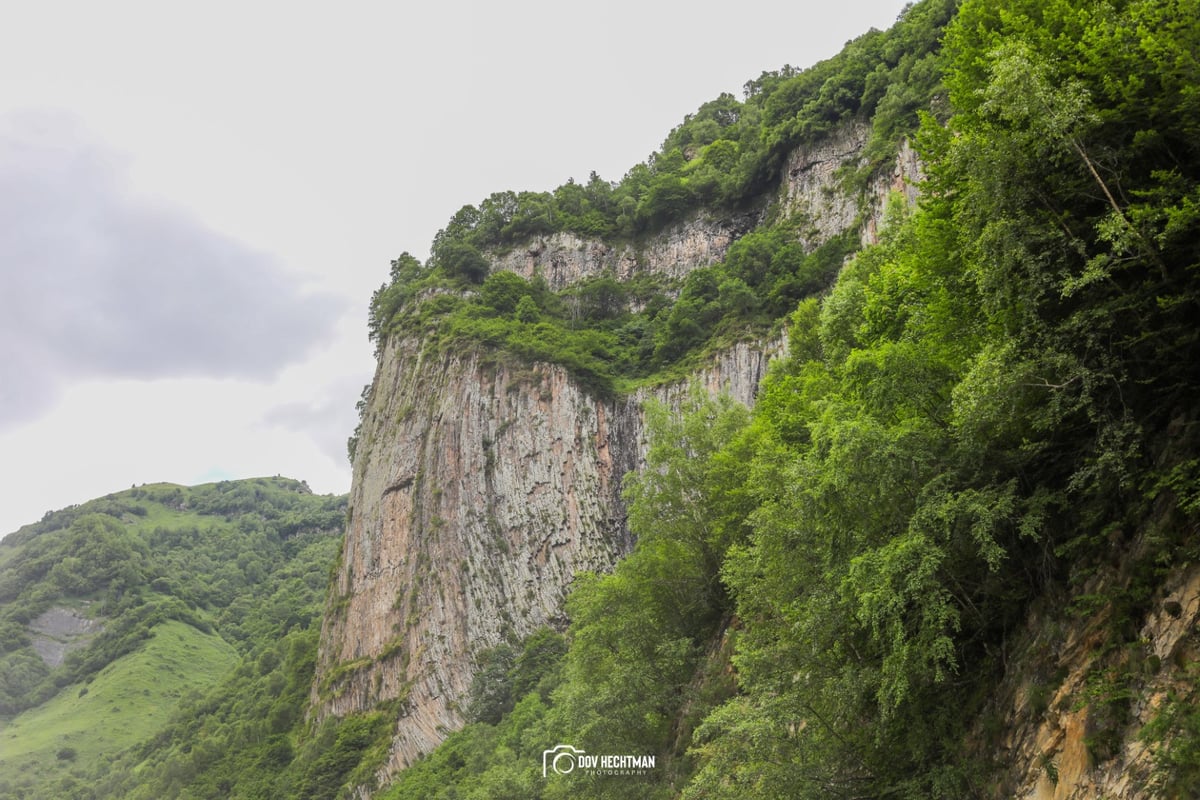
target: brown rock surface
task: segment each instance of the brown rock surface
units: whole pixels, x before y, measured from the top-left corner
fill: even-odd
[[[464,723],[463,707],[480,653],[514,635],[522,637],[547,624],[561,627],[563,602],[574,576],[582,570],[608,570],[633,544],[619,490],[624,473],[642,467],[646,445],[640,404],[650,396],[677,405],[685,390],[682,384],[642,390],[632,397],[603,401],[584,392],[559,365],[517,363],[471,347],[461,352],[436,352],[416,336],[390,339],[382,349],[359,439],[344,548],[324,626],[311,700],[316,716],[364,711],[387,700],[402,700],[386,774],[409,765]],[[757,217],[715,218],[702,214],[639,246],[613,246],[564,234],[545,237],[494,259],[493,268],[544,277],[554,289],[603,271],[625,278],[642,269],[675,278],[722,259],[730,244],[757,223]],[[813,215],[834,214],[809,244],[813,246],[859,220],[859,198],[847,198],[835,179],[835,166],[856,159],[866,135],[853,127],[826,144],[833,163],[814,152],[794,156],[778,202]],[[741,342],[715,358],[694,377],[710,391],[727,391],[742,403],[751,403],[771,357],[786,348],[782,335],[769,342]],[[877,220],[882,199],[905,169],[898,165],[895,175],[885,176],[863,219]]]

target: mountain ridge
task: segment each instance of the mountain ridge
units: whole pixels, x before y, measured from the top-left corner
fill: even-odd
[[[44,747],[35,778],[0,773],[0,793],[41,797],[208,798],[745,798],[1187,798],[1197,785],[1200,519],[1196,307],[1200,305],[1200,123],[1192,78],[1200,74],[1197,0],[1123,0],[1102,4],[925,0],[908,8],[891,31],[871,31],[810,70],[776,70],[700,107],[619,182],[568,183],[551,192],[498,192],[452,216],[423,263],[404,253],[372,300],[367,328],[379,361],[349,447],[355,478],[349,499],[308,500],[287,481],[110,496],[0,545],[0,697],[10,709],[49,697],[106,708],[78,679],[167,654],[155,647],[223,641],[237,652],[220,678],[183,699],[156,733],[102,763],[66,739]],[[105,607],[105,629],[52,672],[30,646],[29,623],[55,608],[92,620]]]

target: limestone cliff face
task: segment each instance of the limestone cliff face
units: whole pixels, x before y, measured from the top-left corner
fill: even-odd
[[[723,218],[702,214],[669,229],[650,242],[639,246],[633,244],[611,245],[599,239],[588,239],[569,233],[559,233],[538,238],[523,246],[493,258],[493,269],[512,271],[528,279],[539,274],[556,290],[594,275],[609,274],[624,281],[643,271],[675,279],[683,278],[693,270],[722,261],[730,245],[757,224],[760,215],[746,214]]]
[[[909,206],[914,205],[918,197],[919,186],[925,177],[920,159],[910,142],[906,140],[901,143],[891,170],[877,175],[872,179],[867,193],[870,203],[861,231],[863,245],[877,243],[882,218],[884,201],[893,194],[899,195]]]
[[[808,222],[807,243],[814,247],[856,225],[860,225],[863,244],[876,242],[885,199],[894,191],[910,203],[914,202],[923,174],[918,156],[906,140],[900,145],[892,169],[875,175],[870,181],[864,196],[840,188],[838,173],[846,168],[857,169],[866,164],[863,154],[871,129],[864,124],[851,124],[825,139],[792,152],[787,161],[780,201],[785,215],[804,215]]]
[[[676,383],[640,390],[636,393],[634,407],[639,409],[646,400],[653,399],[678,410],[693,385],[698,385],[714,396],[724,393],[746,406],[753,406],[760,385],[772,359],[785,354],[787,347],[787,337],[781,334],[769,340],[740,342],[715,355],[686,382]],[[637,466],[639,470],[643,465],[645,452],[643,447]]]
[[[621,476],[641,465],[646,447],[638,398],[602,402],[580,391],[562,367],[546,364],[516,365],[499,362],[477,351],[446,355],[426,354],[416,341],[392,341],[381,355],[368,415],[364,419],[351,497],[352,512],[332,604],[325,623],[319,669],[311,700],[322,712],[343,715],[395,699],[402,701],[389,769],[403,768],[464,723],[463,708],[479,652],[545,625],[563,626],[562,605],[573,576],[583,570],[605,570],[632,547],[620,494]],[[750,401],[772,351],[743,344],[704,370],[704,383]],[[668,402],[672,391],[658,392]]]
[[[493,255],[493,269],[512,271],[528,279],[540,274],[554,290],[596,275],[609,274],[622,281],[644,272],[679,280],[695,269],[721,262],[731,244],[762,221],[762,211],[721,217],[704,212],[665,231],[646,243],[616,245],[566,232],[540,237],[511,251]],[[891,192],[898,192],[910,203],[916,200],[917,186],[923,177],[918,157],[907,141],[900,145],[893,167],[873,177],[864,193],[847,189],[838,174],[843,168],[857,169],[864,165],[863,151],[871,129],[864,124],[850,124],[815,144],[797,149],[788,158],[777,202],[783,215],[802,215],[810,223],[803,240],[810,249],[857,225],[864,244],[876,241],[884,203]]]
[[[842,191],[827,191],[828,187],[836,186],[836,172],[846,166],[857,166],[870,131],[868,126],[857,124],[846,127],[838,134],[792,152],[786,163],[782,202],[786,214],[804,214],[811,226],[810,239],[818,243],[849,228],[854,222],[860,210],[855,198]]]
[[[366,709],[386,699],[403,698],[392,765],[402,768],[464,722],[459,706],[469,688],[474,658],[483,649],[548,624],[559,624],[564,593],[575,572],[608,568],[630,546],[619,498],[620,476],[634,466],[634,452],[621,445],[637,439],[624,408],[598,402],[581,392],[559,366],[517,367],[484,360],[477,351],[435,357],[422,352],[418,341],[391,342],[381,355],[372,395],[374,402],[364,423],[351,498],[352,512],[332,609],[324,630],[320,672],[313,699],[323,710],[338,715]]]
[[[317,716],[364,711],[391,699],[400,705],[387,773],[406,767],[463,724],[466,697],[481,652],[514,636],[522,637],[547,624],[563,626],[563,602],[574,575],[585,570],[607,570],[633,546],[620,493],[623,474],[642,467],[646,445],[640,404],[650,396],[673,404],[683,395],[682,385],[648,389],[619,400],[600,400],[581,390],[561,366],[517,363],[477,349],[453,353],[435,352],[415,336],[393,338],[382,348],[359,439],[344,549],[326,617],[311,700]],[[493,268],[543,277],[556,289],[600,272],[627,278],[642,270],[674,278],[721,260],[730,245],[760,221],[757,213],[722,218],[701,214],[635,247],[557,234],[494,258]],[[865,135],[851,127],[831,140],[816,172],[816,151],[795,155],[776,202],[819,218],[836,213],[834,222],[818,222],[811,247],[853,224],[870,224],[892,183],[911,173],[900,166],[867,196],[848,196],[835,179],[836,164],[857,162]],[[695,378],[711,391],[725,390],[749,405],[771,358],[787,345],[781,336],[771,342],[742,343],[717,356]]]

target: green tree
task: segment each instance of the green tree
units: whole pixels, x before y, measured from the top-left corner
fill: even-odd
[[[484,305],[490,309],[501,314],[510,314],[514,313],[521,298],[529,295],[532,290],[529,282],[513,272],[505,270],[499,270],[487,276],[480,289],[480,298]]]
[[[521,296],[514,311],[514,315],[515,319],[522,323],[529,324],[536,323],[540,318],[540,311],[536,303],[530,295],[526,294]]]
[[[483,281],[489,272],[490,266],[488,261],[474,245],[465,242],[451,241],[437,249],[435,257],[435,263],[444,269],[449,276],[460,278],[472,283],[479,283]]]

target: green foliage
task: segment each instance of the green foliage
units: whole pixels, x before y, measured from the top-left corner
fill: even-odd
[[[547,628],[529,635],[518,647],[505,647],[486,656],[473,693],[476,699],[504,697],[505,712],[489,721],[477,721],[452,734],[428,756],[402,772],[381,796],[385,800],[417,797],[444,800],[455,798],[509,798],[516,800],[541,798],[550,787],[542,775],[542,752],[554,746],[560,733],[551,723],[551,690],[561,683],[561,663],[567,644],[563,636]],[[510,664],[506,671],[497,667],[502,664]]]
[[[1187,669],[1185,682],[1170,691],[1149,723],[1141,730],[1140,739],[1152,749],[1154,764],[1153,788],[1160,796],[1168,798],[1184,798],[1197,786],[1200,779],[1200,705],[1197,701],[1197,672],[1194,664]]]
[[[515,655],[512,647],[506,644],[501,644],[484,652],[481,657],[481,662],[474,675],[467,710],[467,717],[473,721],[495,724],[507,713],[512,710],[514,698],[509,674],[512,668]]]
[[[366,755],[374,746],[387,745],[390,740],[391,722],[385,711],[339,719],[332,718],[326,721],[300,755],[299,763],[302,771],[293,796],[318,800],[332,800],[345,796],[344,787],[373,782],[373,768],[380,766],[387,752],[385,748],[372,759]],[[358,773],[356,781],[353,773]]]
[[[891,31],[867,33],[833,58],[801,72],[787,67],[747,83],[743,102],[726,93],[687,117],[646,162],[633,166],[619,183],[607,183],[593,173],[586,185],[570,181],[551,192],[497,192],[475,206],[463,206],[435,237],[425,269],[406,253],[393,263],[391,278],[373,296],[368,331],[378,345],[398,331],[437,332],[443,342],[468,340],[521,357],[563,364],[595,392],[610,393],[626,382],[671,373],[715,343],[762,332],[803,298],[823,288],[858,242],[845,236],[810,254],[795,220],[756,231],[734,245],[725,264],[694,273],[683,287],[653,286],[650,297],[631,295],[610,276],[596,278],[555,297],[536,289],[525,294],[514,279],[489,276],[489,255],[506,251],[536,236],[562,232],[632,242],[682,220],[702,207],[730,212],[761,207],[778,184],[786,153],[802,142],[811,143],[852,121],[872,125],[868,161],[858,176],[860,187],[894,155],[896,144],[917,128],[917,112],[926,109],[940,88],[939,36],[955,5],[949,0],[927,0],[906,10]],[[459,291],[482,283],[478,296],[458,297]],[[683,293],[672,306],[670,296],[680,287]]]
[[[923,211],[845,271],[818,314],[794,329],[793,361],[771,377],[757,420],[777,442],[757,457],[758,499],[749,546],[733,549],[723,569],[740,618],[747,621],[735,660],[745,695],[701,726],[696,796],[732,796],[750,786],[805,797],[907,792],[919,796],[958,796],[973,791],[962,756],[962,721],[993,673],[988,653],[1044,583],[1066,575],[1055,553],[1070,556],[1075,567],[1104,555],[1106,541],[1094,532],[1141,504],[1133,489],[1146,473],[1146,431],[1164,426],[1163,408],[1176,407],[1193,381],[1174,371],[1195,358],[1169,295],[1192,296],[1186,280],[1191,248],[1160,250],[1161,235],[1145,231],[1118,197],[1143,197],[1138,180],[1159,181],[1130,123],[1143,112],[1105,104],[1105,61],[1130,58],[1086,43],[1100,37],[1111,44],[1142,24],[1170,33],[1144,50],[1172,49],[1179,64],[1195,57],[1165,4],[1136,3],[1084,13],[1061,5],[966,3],[949,37],[953,140],[929,122],[924,137],[934,183]],[[1110,756],[1128,691],[1102,691],[1092,745],[1099,758]],[[1162,130],[1188,128],[1190,117],[1182,113]],[[1095,168],[1102,151],[1106,175]]]
[[[624,284],[608,274],[593,277],[554,293],[539,276],[530,281],[506,270],[487,275],[474,295],[449,294],[442,269],[403,273],[412,285],[393,284],[375,293],[371,328],[377,337],[421,331],[425,346],[457,351],[466,343],[484,347],[486,357],[515,357],[525,362],[542,361],[564,365],[583,386],[604,397],[625,387],[675,374],[724,342],[766,333],[776,319],[788,312],[798,300],[826,286],[858,241],[851,233],[836,237],[809,253],[801,246],[796,223],[786,222],[747,234],[732,246],[726,262],[691,272],[672,303],[670,283],[646,278]],[[351,439],[351,453],[357,445],[357,431]],[[359,413],[366,410],[366,389]]]
[[[463,279],[472,283],[480,283],[487,274],[489,267],[488,261],[477,248],[467,243],[451,241],[441,246],[437,251],[437,262],[450,277]]]
[[[930,0],[908,8],[891,32],[870,32],[812,70],[780,69],[747,84],[744,101],[725,95],[703,106],[619,184],[571,182],[549,193],[499,193],[461,210],[436,237],[429,265],[402,255],[371,304],[372,337],[418,332],[431,348],[474,345],[497,356],[561,363],[601,395],[686,365],[706,348],[787,317],[791,354],[771,368],[753,415],[725,400],[687,399],[679,415],[650,404],[648,468],[624,490],[637,547],[609,575],[579,575],[568,602],[570,629],[503,645],[480,657],[467,713],[475,720],[381,791],[383,797],[964,798],[989,789],[988,729],[977,722],[1003,669],[1007,643],[1038,596],[1074,592],[1076,613],[1107,613],[1111,649],[1086,686],[1092,758],[1116,756],[1139,686],[1137,631],[1165,569],[1197,553],[1196,522],[1197,266],[1200,262],[1200,9],[1195,0],[1118,0],[1085,6],[1060,0],[969,0],[956,4]],[[271,570],[270,549],[304,537],[310,509],[248,517],[252,488],[243,486],[112,497],[102,505],[62,511],[17,535],[21,553],[0,558],[2,691],[29,698],[59,678],[30,658],[24,623],[65,597],[131,613],[109,652],[173,614],[221,632],[245,657],[216,691],[190,699],[174,723],[107,771],[66,776],[52,790],[71,795],[86,776],[102,797],[339,797],[366,783],[385,754],[393,710],[306,727],[300,717],[316,658],[313,614],[323,582],[298,576],[267,599],[244,591]],[[809,253],[797,220],[774,220],[738,240],[723,262],[694,272],[678,285],[621,283],[605,275],[560,292],[509,273],[488,274],[487,255],[551,232],[633,239],[705,207],[749,208],[773,185],[787,150],[854,120],[873,119],[866,173],[922,115],[919,143],[930,178],[918,210],[891,209],[882,241],[842,265],[857,243],[843,238]],[[1179,683],[1143,734],[1155,758],[1157,791],[1180,797],[1194,784],[1198,731],[1194,686]],[[566,741],[591,753],[654,753],[661,766],[650,776],[540,776],[542,751]],[[1085,579],[1122,552],[1121,536],[1153,506],[1172,510],[1122,565],[1115,586],[1082,593]],[[205,561],[213,516],[229,515],[240,545],[232,559]],[[1035,712],[1043,713],[1057,675],[1030,693]],[[193,516],[188,526],[161,525],[168,504]],[[201,563],[205,581],[192,581],[183,564]]]
[[[430,755],[402,772],[380,797],[384,800],[404,800],[418,797],[433,800],[457,800],[462,797],[477,800],[536,800],[546,795],[547,782],[541,775],[541,752],[547,748],[542,734],[547,707],[536,693],[530,693],[496,726],[480,723],[471,724],[452,734]]]
[[[960,111],[950,123],[958,134],[947,150],[948,177],[972,189],[975,204],[961,204],[958,223],[978,236],[971,267],[981,285],[989,288],[1005,311],[993,315],[1023,348],[1042,353],[1029,367],[1041,374],[1052,402],[1047,425],[1083,416],[1103,421],[1088,473],[1077,476],[1085,482],[1121,481],[1120,468],[1127,459],[1115,450],[1130,419],[1158,423],[1188,380],[1178,371],[1195,359],[1196,335],[1185,327],[1198,258],[1194,238],[1176,238],[1183,230],[1196,230],[1197,219],[1188,212],[1197,184],[1195,86],[1184,86],[1180,76],[1197,72],[1197,28],[1177,22],[1196,8],[1190,3],[1130,2],[1078,10],[1054,4],[1017,3],[1003,16],[993,8],[964,6],[963,21],[948,39],[956,72],[949,86]],[[1004,159],[1004,190],[991,194],[999,177],[997,159]]]
[[[661,407],[650,408],[650,469],[626,487],[631,527],[640,535],[635,550],[608,576],[581,576],[568,604],[572,622],[567,638],[549,630],[537,631],[516,648],[504,644],[485,653],[476,671],[469,714],[477,721],[449,737],[436,751],[401,774],[383,797],[666,797],[670,783],[684,773],[692,723],[678,724],[681,716],[694,722],[728,695],[728,681],[717,678],[728,667],[727,653],[705,654],[704,646],[724,622],[729,605],[716,572],[723,551],[743,533],[740,523],[748,443],[738,441],[749,414],[727,398],[713,400],[696,393],[688,399],[681,419]],[[588,752],[654,754],[664,766],[649,776],[556,776],[550,782],[541,777],[542,752],[566,741]]]
[[[509,645],[503,644],[484,652],[474,675],[468,703],[467,715],[470,720],[495,725],[512,710],[517,702],[531,692],[537,691],[545,701],[548,697],[550,688],[547,684],[548,677],[557,675],[558,665],[567,648],[565,637],[547,628],[536,632],[526,639],[520,652]]]
[[[302,715],[314,672],[318,630],[295,630],[262,640],[224,679],[205,695],[194,695],[155,736],[128,752],[101,776],[105,795],[138,798],[177,797],[232,797],[259,798],[296,796],[295,784],[315,769],[316,741],[326,748],[336,736],[336,723],[331,722],[318,732],[306,732]],[[333,778],[326,772],[313,776],[314,785]],[[318,606],[317,598],[308,598],[308,606]]]
[[[675,303],[641,324],[661,365],[683,358],[726,321],[791,313],[791,356],[771,370],[749,423],[694,409],[677,421],[652,407],[650,468],[627,489],[638,548],[609,575],[581,577],[570,599],[570,645],[550,708],[528,717],[542,744],[568,740],[591,751],[656,752],[672,767],[646,787],[584,777],[547,785],[545,794],[614,797],[674,790],[689,798],[965,797],[984,793],[989,769],[965,744],[988,734],[972,725],[1000,674],[1007,637],[1043,592],[1077,591],[1077,610],[1108,614],[1113,657],[1097,667],[1086,691],[1091,757],[1101,761],[1117,754],[1139,684],[1136,664],[1116,655],[1140,650],[1136,635],[1163,571],[1196,553],[1195,451],[1196,383],[1200,213],[1197,96],[1200,9],[1193,0],[1133,0],[1096,4],[966,1],[939,48],[936,33],[953,6],[931,2],[912,7],[891,34],[870,33],[812,71],[771,73],[748,85],[746,103],[723,97],[672,133],[660,154],[625,179],[640,192],[622,207],[625,224],[660,224],[691,202],[721,202],[724,184],[700,168],[710,153],[739,187],[756,186],[786,149],[873,108],[877,133],[923,109],[944,67],[949,96],[925,117],[919,142],[930,177],[921,209],[909,216],[893,212],[883,242],[858,254],[823,300],[805,299],[804,281],[831,274],[845,250],[811,265],[785,222],[749,234],[731,248],[725,263],[689,275]],[[1154,747],[1157,786],[1171,797],[1194,785],[1194,691],[1180,686],[1144,734]],[[738,621],[733,656],[739,695],[689,715],[703,652],[729,617]],[[1119,551],[1121,531],[1146,516],[1151,503],[1174,511],[1121,566],[1117,585],[1086,596],[1077,587]],[[483,770],[521,763],[489,739],[512,723],[520,702],[493,727],[472,728],[473,763]],[[748,124],[760,126],[758,145],[736,135]]]
[[[115,755],[157,733],[179,707],[181,695],[213,686],[236,664],[237,654],[227,642],[180,622],[172,621],[157,625],[149,638],[134,652],[121,656],[91,678],[87,685],[70,684],[51,699],[15,717],[0,735],[6,743],[0,750],[0,774],[20,774],[31,797],[61,797],[47,782],[65,769],[64,760],[79,776],[108,763]]]
[[[85,779],[97,796],[173,797],[190,785],[188,796],[228,797],[232,785],[245,797],[280,796],[244,788],[253,785],[273,786],[282,752],[296,739],[311,683],[319,618],[345,515],[345,497],[316,497],[298,480],[260,478],[187,488],[163,484],[144,486],[54,513],[4,540],[3,581],[11,589],[0,615],[6,621],[0,690],[12,710],[28,709],[7,728],[29,749],[24,790],[29,798],[64,797],[58,769],[47,768],[67,740],[77,756],[68,762],[74,779]],[[104,629],[87,647],[70,652],[59,668],[50,671],[32,650],[24,624],[56,605],[94,616]],[[136,751],[118,752],[141,742]]]
[[[749,414],[728,398],[714,400],[693,392],[678,418],[661,406],[649,406],[646,417],[651,444],[646,472],[629,478],[624,492],[629,505],[629,525],[639,538],[635,550],[608,575],[580,578],[569,599],[570,643],[551,718],[566,739],[589,752],[655,754],[661,767],[648,781],[663,787],[676,777],[690,739],[690,726],[679,724],[681,716],[699,717],[716,701],[694,677],[705,668],[704,648],[727,619],[728,599],[719,581],[718,569],[725,550],[742,537],[746,444],[739,439]],[[646,782],[619,777],[580,776],[569,782],[573,792],[589,796],[648,797]]]

